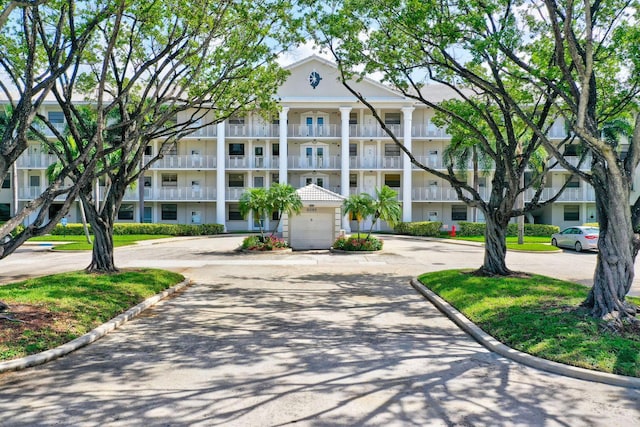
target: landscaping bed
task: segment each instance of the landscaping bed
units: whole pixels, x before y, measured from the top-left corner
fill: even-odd
[[[582,285],[537,275],[525,275],[510,277],[480,277],[458,269],[420,275],[419,279],[426,287],[436,293],[490,335],[514,349],[546,359],[566,364],[599,371],[636,377],[640,377],[640,330],[630,325],[623,333],[614,333],[604,328],[604,323],[589,316],[586,310],[579,307],[580,303],[586,299],[589,289]],[[627,298],[633,303],[640,304],[640,298]]]

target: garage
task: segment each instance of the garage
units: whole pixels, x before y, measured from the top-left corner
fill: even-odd
[[[283,237],[288,240],[290,247],[296,250],[329,249],[340,233],[343,197],[326,189],[311,184],[296,191],[302,200],[303,207],[300,214],[295,214],[287,218],[283,218]]]

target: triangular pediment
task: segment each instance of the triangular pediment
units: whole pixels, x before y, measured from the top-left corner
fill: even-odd
[[[278,96],[283,102],[304,99],[312,99],[320,101],[343,100],[356,101],[355,96],[348,91],[339,81],[340,76],[336,64],[314,55],[292,64],[285,68],[290,71],[290,75],[278,91]],[[382,84],[370,79],[363,80],[351,83],[355,90],[366,95],[367,99],[372,101],[401,102],[406,100],[401,94]]]
[[[346,198],[325,188],[318,186],[314,184],[310,184],[306,186],[298,189],[296,191],[300,198],[303,203],[310,202],[333,202],[340,205]]]

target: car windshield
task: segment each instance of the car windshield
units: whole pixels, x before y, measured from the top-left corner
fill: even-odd
[[[583,230],[584,234],[599,234],[599,228],[594,227],[590,227]]]

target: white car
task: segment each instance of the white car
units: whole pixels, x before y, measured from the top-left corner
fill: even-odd
[[[552,235],[551,244],[554,246],[574,249],[578,252],[590,249],[597,249],[599,237],[599,228],[595,227],[581,226],[576,226],[570,227]]]

